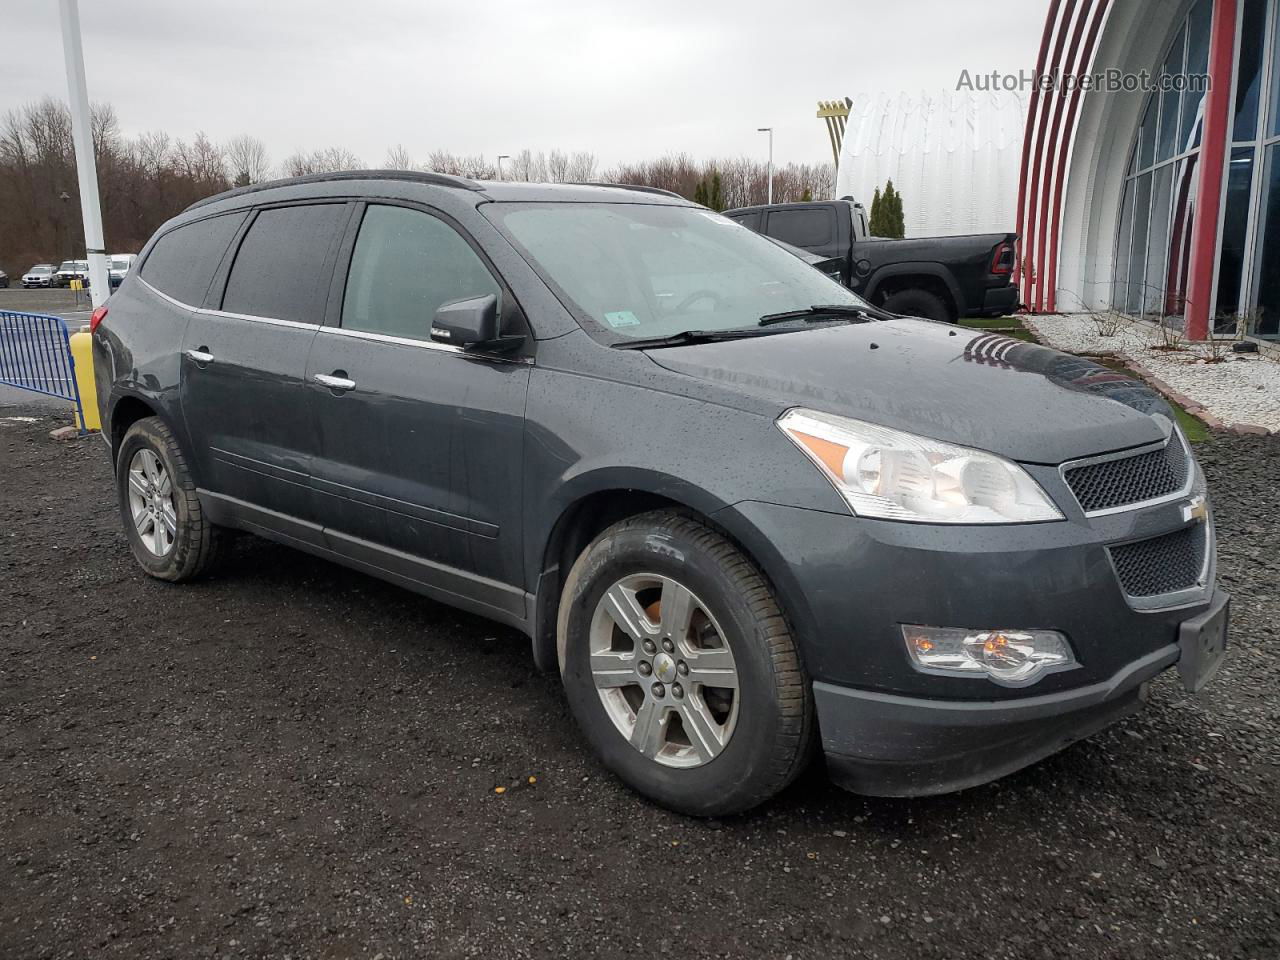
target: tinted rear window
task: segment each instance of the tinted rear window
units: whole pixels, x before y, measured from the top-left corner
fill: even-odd
[[[228,280],[222,304],[223,311],[308,323],[322,323],[330,276],[325,264],[330,247],[347,214],[344,203],[331,203],[268,209],[260,211],[241,244]]]
[[[794,245],[807,248],[824,245],[832,242],[833,236],[834,218],[830,209],[824,208],[785,210],[770,212],[767,223],[767,231],[768,235]]]
[[[192,306],[202,306],[211,280],[228,246],[246,216],[242,212],[214,217],[182,226],[162,236],[148,255],[141,272],[144,280],[167,295]]]

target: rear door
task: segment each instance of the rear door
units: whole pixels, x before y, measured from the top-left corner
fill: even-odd
[[[307,381],[320,447],[312,479],[332,549],[470,604],[486,613],[524,616],[520,559],[523,420],[530,366],[524,359],[481,355],[430,341],[429,332],[434,311],[445,302],[491,294],[498,296],[506,333],[521,327],[524,321],[509,291],[467,235],[444,215],[414,206],[372,202],[345,246],[332,298],[331,323],[318,333],[308,361]]]
[[[255,211],[241,230],[214,282],[209,307],[195,313],[187,327],[182,362],[182,394],[185,419],[201,460],[201,481],[242,513],[251,509],[280,515],[267,524],[317,543],[321,539],[318,526],[308,532],[293,521],[314,521],[315,512],[309,488],[309,472],[317,443],[303,385],[307,353],[323,319],[337,248],[353,205],[341,202],[272,206]]]

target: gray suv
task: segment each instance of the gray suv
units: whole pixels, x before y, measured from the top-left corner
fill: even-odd
[[[1214,675],[1226,645],[1227,597],[1215,588],[1214,536],[1203,476],[1165,401],[1144,386],[1087,361],[1017,340],[881,312],[767,239],[670,193],[622,186],[483,183],[436,175],[368,171],[308,177],[239,189],[198,203],[159,229],[115,294],[92,318],[95,376],[125,530],[142,569],[161,580],[187,581],[210,569],[230,529],[253,532],[512,626],[530,637],[536,664],[559,673],[584,737],[607,767],[643,794],[684,813],[715,816],[748,809],[782,790],[819,748],[837,782],[868,795],[922,795],[970,787],[1016,770],[1140,708],[1148,680],[1174,666],[1193,690]]]

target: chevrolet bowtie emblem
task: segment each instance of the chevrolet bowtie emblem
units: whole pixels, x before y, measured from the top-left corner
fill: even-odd
[[[1198,521],[1203,522],[1207,520],[1208,516],[1208,510],[1206,498],[1198,497],[1188,503],[1183,505],[1182,512],[1184,522]]]

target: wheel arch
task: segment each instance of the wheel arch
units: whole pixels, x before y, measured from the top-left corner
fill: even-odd
[[[788,599],[771,573],[776,557],[763,557],[749,545],[762,542],[761,532],[743,528],[749,525],[743,515],[709,493],[686,483],[674,481],[662,485],[636,486],[603,485],[581,490],[566,500],[544,538],[533,581],[535,585],[530,634],[535,663],[540,672],[555,673],[559,668],[556,644],[556,626],[564,580],[572,564],[601,532],[623,519],[656,510],[668,509],[696,519],[729,540],[755,567],[770,585],[779,606],[791,621]]]
[[[910,262],[883,267],[872,276],[866,292],[867,299],[876,304],[880,304],[889,296],[906,289],[921,289],[940,297],[953,313],[953,319],[962,315],[965,309],[964,301],[954,277],[941,265],[924,262]]]
[[[141,397],[131,394],[124,394],[115,398],[110,405],[107,422],[109,440],[113,465],[125,435],[135,423],[148,417],[161,416],[157,407]]]

